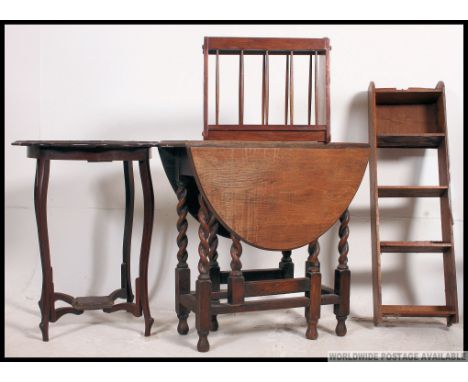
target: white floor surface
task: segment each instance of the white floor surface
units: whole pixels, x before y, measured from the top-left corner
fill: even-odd
[[[326,357],[329,351],[440,351],[463,350],[463,327],[461,322],[447,329],[444,318],[423,318],[393,319],[381,327],[374,327],[370,317],[358,317],[351,315],[347,321],[348,331],[346,337],[337,337],[334,332],[336,321],[331,307],[322,307],[322,316],[319,322],[319,338],[313,342],[304,338],[306,327],[302,309],[296,309],[223,315],[219,316],[219,330],[209,334],[210,350],[207,354],[196,352],[197,335],[194,327],[195,319],[192,313],[189,318],[190,332],[185,336],[178,335],[176,331],[177,319],[174,312],[152,310],[155,321],[150,338],[143,336],[143,318],[136,318],[125,312],[108,314],[98,311],[85,312],[82,316],[65,315],[58,322],[50,324],[50,342],[42,342],[39,327],[39,310],[35,301],[23,299],[18,302],[7,301],[5,327],[5,356],[10,357],[320,357]]]

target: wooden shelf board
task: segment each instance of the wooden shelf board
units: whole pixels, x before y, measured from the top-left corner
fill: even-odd
[[[451,243],[438,241],[380,241],[380,253],[421,253],[444,252],[452,247]]]
[[[381,197],[440,197],[448,190],[448,186],[378,186],[378,196]]]
[[[438,98],[442,95],[442,90],[438,89],[422,88],[410,88],[406,90],[400,90],[392,88],[375,88],[376,97],[376,101],[377,105],[382,104],[417,104],[421,103],[424,104],[436,102]]]
[[[290,132],[307,131],[326,131],[327,127],[326,125],[303,125],[295,124],[297,125],[274,124],[246,124],[242,125],[236,124],[210,124],[207,129],[214,131],[279,131],[286,131]]]
[[[88,297],[78,297],[73,300],[72,307],[78,310],[98,310],[102,309],[111,308],[114,304],[114,299],[110,296],[90,296]]]
[[[449,307],[445,306],[436,306],[414,305],[382,305],[381,308],[382,315],[385,317],[393,316],[408,317],[445,317],[456,314],[456,311]]]
[[[208,128],[204,135],[205,140],[215,140],[254,141],[278,141],[325,142],[327,141],[326,130],[310,128],[302,129],[292,129],[286,128],[283,130],[279,130],[263,128],[249,130],[245,128],[241,129],[236,128],[226,129]]]
[[[398,133],[400,134],[381,134],[377,135],[377,146],[380,148],[438,148],[444,139],[445,137],[445,133],[430,133],[408,134]]]

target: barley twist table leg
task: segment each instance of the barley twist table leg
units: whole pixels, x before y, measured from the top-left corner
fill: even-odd
[[[347,264],[348,260],[348,254],[349,248],[348,244],[349,230],[349,226],[348,228],[350,218],[349,211],[347,210],[340,216],[340,224],[339,233],[340,241],[338,246],[339,254],[338,265],[335,271],[335,279],[334,292],[340,296],[340,303],[334,305],[334,312],[338,322],[335,331],[338,336],[343,336],[346,334],[347,330],[345,322],[347,317],[349,314],[350,290],[350,271]]]
[[[218,245],[218,240],[217,233],[219,224],[214,214],[210,214],[209,225],[210,230],[209,237],[209,245],[210,249],[209,254],[209,261],[210,259],[209,267],[210,277],[212,284],[212,291],[220,291],[220,269],[219,265],[217,261],[218,255],[217,249]],[[219,326],[216,314],[211,316],[210,331],[217,331]]]
[[[177,255],[178,263],[175,270],[176,290],[176,311],[178,319],[179,320],[177,330],[179,334],[184,335],[188,333],[189,329],[187,321],[190,310],[180,303],[180,295],[190,293],[190,270],[187,263],[188,254],[187,251],[188,240],[186,232],[188,227],[187,216],[188,211],[187,200],[187,186],[185,178],[180,178],[178,182],[176,194],[178,199],[177,210],[178,217],[177,224],[178,235],[177,238],[178,251]]]
[[[209,256],[210,248],[208,240],[209,238],[209,214],[204,199],[200,193],[199,198],[200,207],[198,213],[198,219],[200,223],[199,232],[200,243],[198,248],[199,256],[199,261],[198,265],[199,275],[196,284],[196,326],[199,337],[197,348],[199,352],[207,352],[209,348],[208,336],[210,328],[211,294],[211,282],[209,272]]]

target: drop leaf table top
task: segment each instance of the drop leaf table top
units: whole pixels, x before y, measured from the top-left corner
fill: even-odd
[[[189,194],[201,192],[208,205],[224,228],[224,234],[233,232],[246,242],[256,247],[269,250],[288,250],[304,246],[318,238],[334,224],[348,207],[359,187],[367,165],[370,145],[358,143],[273,142],[207,141],[163,141],[158,144],[164,168],[175,190],[180,176],[190,176],[196,183],[188,187]],[[189,211],[196,217],[196,195],[188,195]]]

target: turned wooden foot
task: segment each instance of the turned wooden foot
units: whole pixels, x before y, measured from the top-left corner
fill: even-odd
[[[215,316],[214,314],[212,317],[211,315],[210,330],[211,331],[217,331],[219,327],[219,326],[216,314]]]
[[[199,333],[199,339],[197,345],[197,350],[200,352],[208,352],[210,347],[209,342],[207,336],[209,335]]]
[[[181,335],[186,335],[189,331],[189,327],[187,322],[188,314],[178,314],[178,318],[179,320],[177,328],[177,332]]]
[[[309,322],[308,325],[306,332],[306,338],[310,340],[314,340],[318,338],[317,323],[318,322]]]
[[[345,322],[346,321],[346,317],[337,317],[337,325],[335,331],[335,333],[339,336],[345,336],[347,332],[347,330]]]

